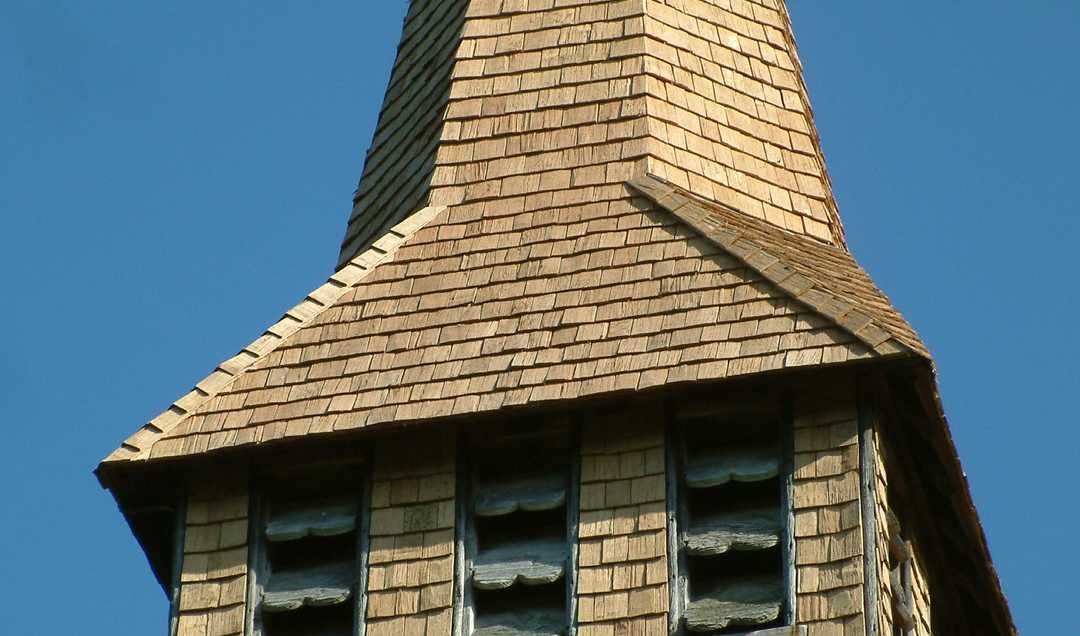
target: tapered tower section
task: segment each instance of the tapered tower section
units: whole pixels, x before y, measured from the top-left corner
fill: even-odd
[[[571,3],[434,1],[412,2],[398,56],[341,251],[341,263],[422,204],[476,205],[531,193],[566,191],[588,185],[624,182],[635,165],[704,197],[790,231],[842,247],[843,234],[817,137],[785,7],[779,3],[652,0]]]
[[[786,9],[778,0],[413,0],[334,274],[321,286],[102,461],[97,475],[116,496],[171,600],[171,629],[178,634],[340,634],[461,636],[634,635],[874,636],[1015,634],[937,397],[932,360],[916,333],[848,253],[817,136]]]

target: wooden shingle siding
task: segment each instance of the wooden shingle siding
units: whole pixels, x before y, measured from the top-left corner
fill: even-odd
[[[178,636],[230,636],[244,633],[247,589],[249,501],[246,492],[238,486],[231,488],[229,484],[201,487],[190,495],[187,507],[179,605]]]
[[[611,636],[627,634],[646,636],[660,636],[667,633],[668,589],[665,476],[664,425],[663,413],[658,404],[638,406],[591,416],[585,425],[582,437],[581,487],[578,561],[577,636]]]
[[[367,615],[367,636],[450,636],[453,624],[452,615],[454,569],[455,477],[455,441],[451,431],[408,433],[376,441],[371,517]]]
[[[828,384],[818,383],[797,393],[794,414],[794,478],[793,497],[795,532],[796,600],[796,622],[807,626],[809,636],[864,636],[866,630],[863,612],[863,561],[859,461],[859,426],[853,381]]]
[[[779,3],[630,0],[579,2],[477,0],[441,3],[415,0],[411,10],[342,251],[343,263],[391,220],[428,200],[449,206],[589,183],[613,183],[642,165],[684,187],[781,227],[842,246],[843,235],[817,138],[785,8]],[[418,42],[427,42],[428,50],[416,51]]]
[[[570,2],[530,1],[480,2],[473,0],[465,22],[442,140],[438,150],[430,200],[436,204],[467,205],[490,201],[510,204],[506,211],[514,210],[513,198],[524,199],[526,208],[542,209],[544,200],[574,188],[618,183],[632,175],[635,161],[644,158],[646,127],[643,95],[632,79],[641,75],[643,3],[639,0],[596,2]]]
[[[875,466],[876,486],[878,580],[880,597],[879,636],[895,636],[897,623],[892,602],[902,591],[894,588],[892,572],[893,565],[890,561],[890,546],[891,542],[889,516],[895,513],[890,501],[890,491],[889,448],[888,441],[878,430],[875,437],[875,446],[877,450]],[[925,570],[917,544],[912,544],[913,552],[911,573],[912,605],[915,627],[904,636],[930,636],[932,632],[930,592]]]

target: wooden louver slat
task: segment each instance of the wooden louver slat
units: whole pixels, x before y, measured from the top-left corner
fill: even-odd
[[[498,516],[520,511],[532,512],[550,510],[562,506],[566,500],[566,485],[563,476],[556,473],[532,477],[528,477],[507,482],[478,483],[474,506],[476,515],[483,517]]]
[[[262,606],[264,611],[271,612],[291,611],[304,607],[322,607],[342,603],[350,598],[354,575],[352,563],[346,562],[318,566],[297,570],[275,573],[264,588],[262,595]]]
[[[482,552],[474,561],[473,570],[473,583],[476,588],[490,590],[507,588],[517,583],[525,585],[538,585],[552,583],[560,579],[565,572],[566,550],[566,541],[542,540],[518,541]]]
[[[474,636],[560,636],[565,632],[558,627],[563,621],[562,611],[555,609],[540,608],[531,610],[500,613],[484,618],[473,632]]]
[[[688,554],[699,556],[716,556],[732,551],[762,550],[777,547],[783,528],[778,509],[774,508],[752,508],[745,510],[717,513],[698,520],[685,532],[684,544]]]
[[[721,583],[705,591],[695,600],[690,603],[685,612],[686,629],[693,632],[713,632],[733,627],[755,627],[776,621],[780,616],[783,605],[783,589],[778,577],[764,576]]]
[[[266,540],[273,542],[290,541],[309,537],[324,537],[340,535],[353,531],[356,527],[357,513],[355,504],[349,502],[326,505],[314,504],[297,509],[285,511],[273,517],[267,522],[265,530]]]
[[[911,544],[905,540],[902,525],[895,511],[889,509],[887,517],[890,567],[889,577],[892,594],[893,625],[903,634],[915,628],[914,599],[912,584],[914,554]]]
[[[687,486],[693,488],[710,488],[734,482],[747,483],[768,480],[778,476],[780,464],[779,457],[775,449],[757,446],[739,446],[732,448],[725,447],[700,449],[689,455],[685,472],[685,481]]]
[[[358,576],[364,556],[361,506],[364,478],[363,463],[295,466],[266,480],[266,495],[261,501],[261,527],[256,531],[255,596],[252,636],[345,636],[353,633],[357,619],[358,595],[363,595],[363,585]]]

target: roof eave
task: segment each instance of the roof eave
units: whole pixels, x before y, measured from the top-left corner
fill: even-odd
[[[395,251],[413,234],[446,209],[442,206],[422,208],[392,228],[369,248],[339,269],[322,285],[314,290],[255,340],[233,357],[221,363],[189,392],[127,439],[114,451],[100,462],[94,472],[105,487],[104,468],[108,465],[150,459],[154,444],[207,401],[229,386],[246,371],[273,351],[284,341],[336,303],[344,294],[371,273],[377,265],[392,258]]]
[[[948,422],[940,392],[936,366],[932,360],[922,359],[915,365],[917,385],[916,389],[923,398],[923,407],[928,411],[928,415],[936,422],[942,449],[949,460],[947,468],[951,480],[960,486],[958,490],[963,500],[961,516],[965,523],[969,535],[975,537],[981,563],[986,567],[985,575],[991,580],[995,598],[1007,623],[1006,627],[1011,635],[1016,636],[1018,632],[1011,610],[989,548],[989,544],[972,496],[970,485],[965,472]]]

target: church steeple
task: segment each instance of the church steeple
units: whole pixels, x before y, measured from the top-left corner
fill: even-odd
[[[171,594],[174,635],[327,633],[378,636],[666,636],[699,633],[715,636],[1011,636],[1015,633],[938,399],[930,351],[847,249],[813,121],[785,7],[781,0],[412,0],[394,69],[334,273],[263,333],[125,441],[98,467]]]
[[[406,215],[425,204],[486,207],[528,196],[558,199],[585,186],[621,182],[636,171],[651,173],[697,194],[787,230],[842,247],[844,239],[813,120],[785,6],[782,2],[625,0],[602,2],[439,1],[419,0],[411,4],[397,58],[342,247],[341,264]],[[506,210],[492,210],[480,216],[506,216]]]

